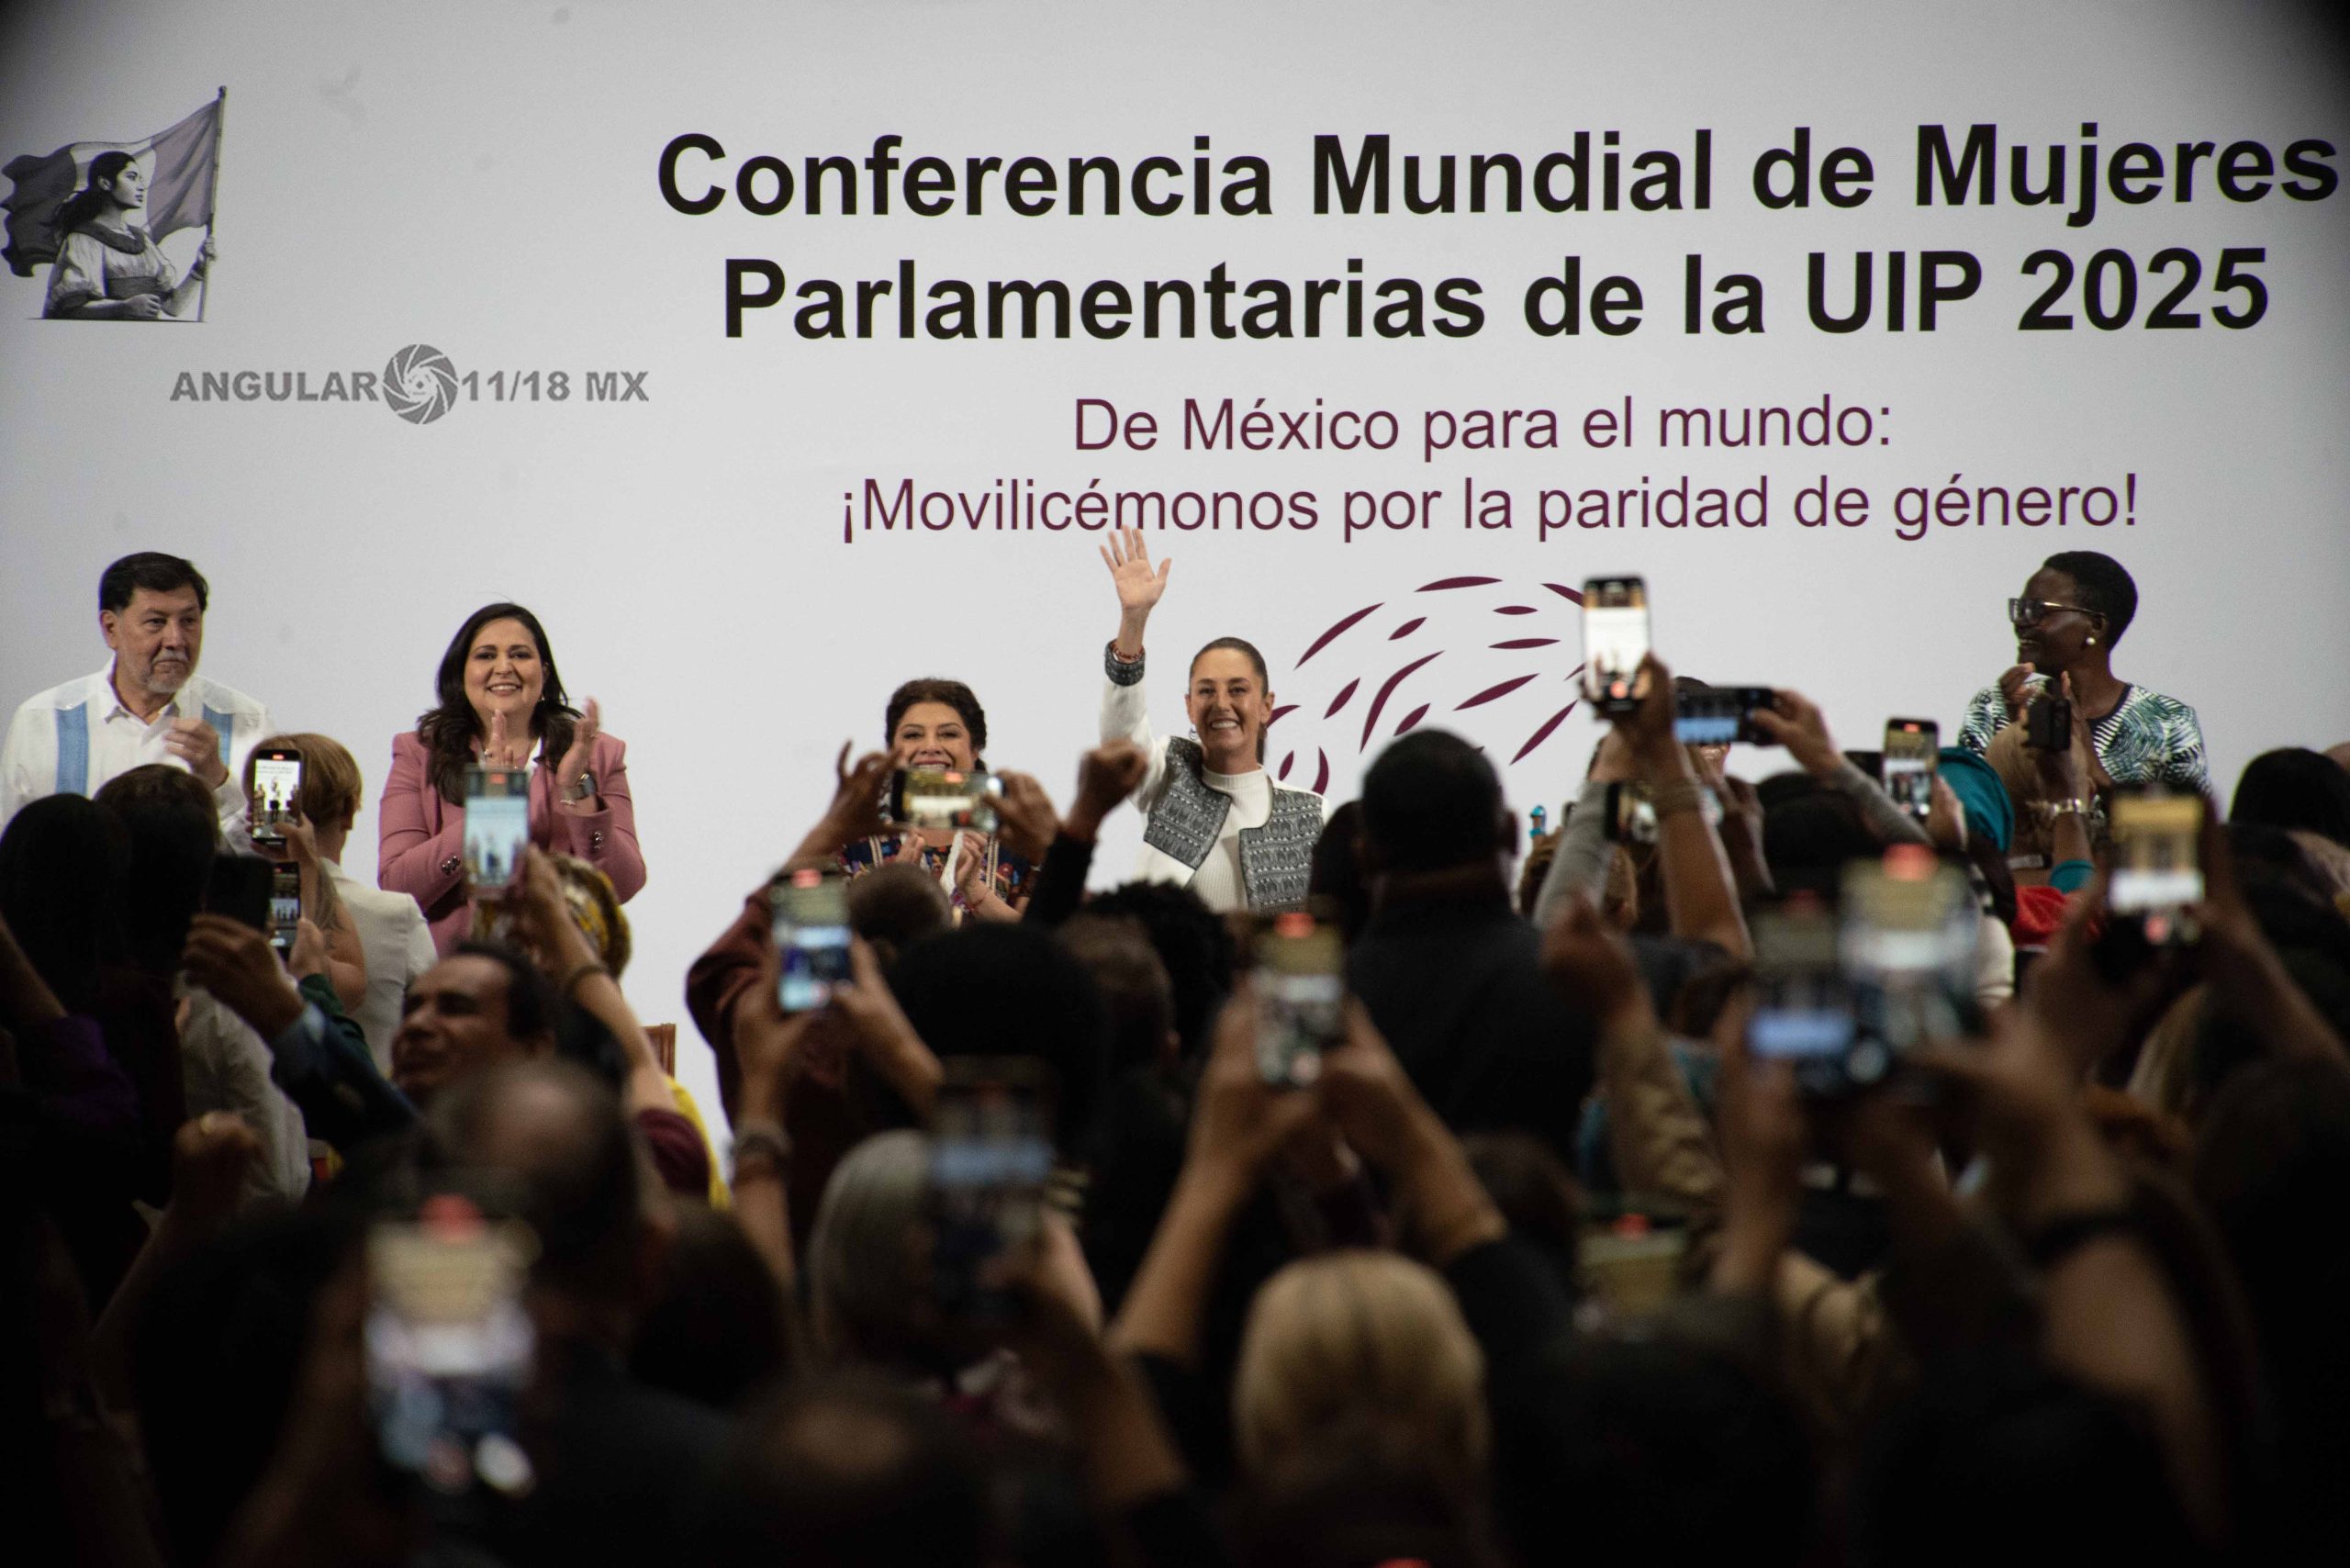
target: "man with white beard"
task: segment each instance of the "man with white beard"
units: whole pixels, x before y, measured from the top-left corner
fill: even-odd
[[[141,552],[116,561],[101,575],[99,626],[114,655],[106,668],[31,697],[17,709],[0,751],[0,827],[31,801],[60,792],[93,796],[103,784],[141,764],[163,763],[185,767],[213,790],[225,840],[232,847],[249,847],[242,781],[245,756],[272,728],[263,703],[197,674],[209,585],[191,562],[159,552]]]

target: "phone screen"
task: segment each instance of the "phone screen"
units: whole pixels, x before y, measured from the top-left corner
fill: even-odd
[[[1044,1064],[1032,1058],[948,1058],[935,1101],[930,1144],[930,1211],[934,1228],[934,1273],[939,1302],[950,1311],[977,1316],[1000,1315],[1012,1307],[1002,1274],[1008,1259],[1035,1245],[1041,1230],[1045,1195],[1053,1163],[1050,1074]]]
[[[252,762],[252,781],[250,824],[251,836],[258,842],[282,842],[285,821],[298,814],[303,763],[299,753],[288,750],[274,750],[256,754]]]
[[[1894,719],[1886,723],[1882,754],[1883,783],[1890,799],[1921,821],[1930,811],[1932,784],[1938,762],[1939,727],[1933,721]]]
[[[2111,823],[2114,849],[2108,890],[2108,907],[2114,914],[2136,916],[2148,941],[2158,946],[2193,939],[2192,906],[2202,902],[2205,888],[2199,849],[2203,802],[2195,795],[2149,791],[2117,792],[2112,801]]]
[[[778,1005],[787,1013],[807,1012],[829,1004],[835,986],[851,980],[851,933],[845,882],[806,868],[771,887],[772,935],[779,955]]]
[[[283,955],[290,953],[301,915],[299,868],[291,862],[279,862],[272,866],[267,932],[273,946]]]
[[[1644,580],[1639,577],[1590,579],[1584,584],[1582,615],[1584,649],[1584,691],[1588,700],[1613,712],[1632,708],[1646,692],[1636,673],[1651,648],[1650,619]]]
[[[480,1484],[501,1495],[520,1495],[533,1483],[532,1467],[517,1438],[519,1406],[533,1361],[534,1330],[520,1300],[525,1273],[536,1245],[527,1227],[511,1221],[490,1222],[465,1198],[444,1193],[426,1200],[415,1222],[378,1222],[365,1246],[371,1295],[364,1330],[368,1384],[379,1446],[386,1461],[443,1496],[463,1496]]]
[[[1794,902],[1778,909],[1757,912],[1751,928],[1755,946],[1756,997],[1747,1031],[1748,1047],[1756,1058],[1791,1061],[1799,1087],[1810,1093],[1836,1092],[1846,1085],[1846,1065],[1856,1034],[1850,993],[1840,965],[1838,925],[1833,911],[1811,902]]]
[[[1776,694],[1769,689],[1739,687],[1684,690],[1676,695],[1675,737],[1685,745],[1727,745],[1740,742],[1759,743],[1765,739],[1751,724],[1751,716],[1755,710],[1771,704]]]
[[[1259,932],[1255,942],[1258,1059],[1260,1074],[1268,1084],[1306,1087],[1319,1078],[1323,1055],[1343,1042],[1343,952],[1338,931],[1300,910],[1277,915],[1270,927]]]
[[[901,769],[893,776],[890,804],[892,819],[905,824],[936,830],[967,829],[985,834],[994,833],[999,819],[995,801],[1001,789],[993,776],[986,772],[933,768]]]
[[[467,769],[463,849],[464,869],[469,885],[477,894],[502,891],[518,880],[530,837],[527,769],[475,767]]]
[[[1870,1042],[1882,1048],[1864,1057],[1865,1068],[1847,1073],[1856,1083],[1880,1077],[1894,1060],[1930,1042],[1957,1038],[1974,1026],[1976,957],[1982,915],[1965,874],[1920,846],[1898,846],[1878,860],[1856,861],[1847,868],[1842,882],[1841,958],[1854,1005],[1860,1054]]]

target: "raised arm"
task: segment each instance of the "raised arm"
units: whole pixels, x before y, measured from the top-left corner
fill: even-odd
[[[392,763],[379,802],[378,887],[408,893],[427,913],[464,883],[462,807],[445,814],[437,832],[431,827],[428,796],[433,791],[423,743],[411,734],[395,739]]]
[[[1737,959],[1751,956],[1733,876],[1713,823],[1702,808],[1706,793],[1687,750],[1674,734],[1675,695],[1671,671],[1651,654],[1649,695],[1635,712],[1620,722],[1630,744],[1638,775],[1651,786],[1657,820],[1660,863],[1673,935],[1711,942]]]
[[[1152,754],[1153,766],[1136,792],[1138,801],[1155,791],[1163,771],[1163,747],[1154,743],[1142,684],[1145,671],[1145,633],[1149,615],[1166,590],[1171,558],[1152,568],[1142,531],[1116,531],[1100,553],[1110,570],[1119,606],[1117,632],[1104,650],[1106,683],[1101,716],[1100,739],[1104,743],[1128,739]]]
[[[1868,831],[1883,845],[1903,843],[1930,846],[1932,842],[1924,826],[1890,799],[1880,786],[1837,750],[1820,709],[1798,692],[1784,689],[1777,692],[1774,708],[1756,711],[1753,722],[1773,741],[1786,747],[1791,758],[1819,782],[1846,795],[1854,802]]]
[[[624,1109],[632,1115],[643,1110],[677,1111],[677,1102],[647,1037],[599,954],[571,918],[553,861],[533,846],[526,850],[519,918],[529,947],[562,992],[610,1031],[621,1045],[627,1067],[621,1092]]]
[[[1156,1233],[1109,1336],[1113,1345],[1124,1353],[1149,1355],[1189,1367],[1198,1361],[1203,1313],[1223,1261],[1224,1249],[1236,1219],[1254,1193],[1266,1164],[1289,1136],[1315,1114],[1315,1097],[1267,1085],[1256,1061],[1256,1008],[1249,982],[1244,980],[1223,1013],[1195,1101],[1185,1162]]]
[[[1119,606],[1117,632],[1111,645],[1113,655],[1124,663],[1140,663],[1145,655],[1145,633],[1149,615],[1166,591],[1172,558],[1162,559],[1154,571],[1143,530],[1115,530],[1100,553],[1111,573]]]
[[[597,705],[591,699],[572,747],[558,767],[554,795],[555,841],[565,851],[596,865],[611,881],[617,900],[624,903],[644,886],[646,871],[637,835],[622,741],[599,732]],[[568,790],[584,775],[592,780],[593,793],[584,800],[571,800]]]

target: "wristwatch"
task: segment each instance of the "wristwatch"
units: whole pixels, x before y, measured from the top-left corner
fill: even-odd
[[[584,802],[594,799],[597,793],[597,782],[591,771],[583,770],[565,788],[566,798],[575,802]]]

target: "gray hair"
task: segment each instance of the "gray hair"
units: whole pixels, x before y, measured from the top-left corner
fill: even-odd
[[[915,1276],[914,1232],[923,1218],[929,1164],[929,1141],[920,1131],[896,1130],[875,1135],[856,1146],[834,1170],[817,1209],[808,1248],[808,1276],[811,1316],[818,1342],[829,1353],[878,1356],[920,1338],[919,1316],[930,1292]]]

